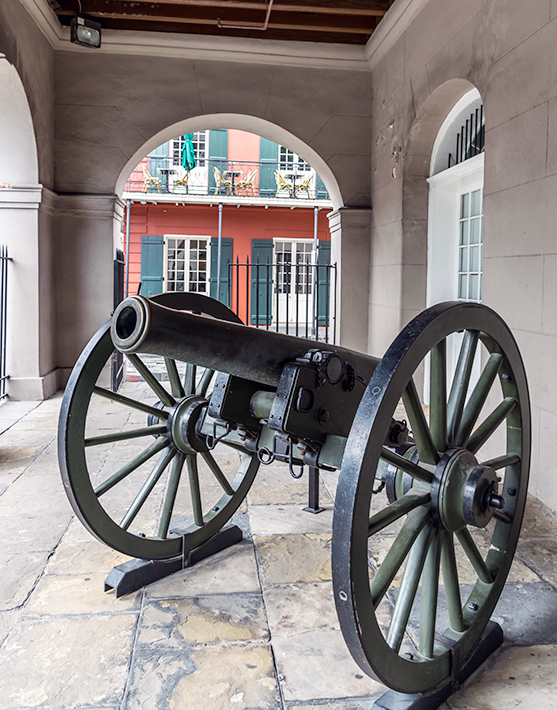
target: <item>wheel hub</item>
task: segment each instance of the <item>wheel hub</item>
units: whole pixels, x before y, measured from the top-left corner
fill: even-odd
[[[480,528],[485,527],[491,519],[496,509],[502,509],[505,504],[503,497],[498,494],[498,478],[495,470],[487,466],[479,465],[475,457],[467,449],[455,448],[446,452],[437,466],[431,492],[433,519],[438,526],[452,532],[457,532],[469,525]]]
[[[168,429],[173,443],[176,448],[183,453],[188,454],[193,454],[210,451],[206,441],[206,437],[198,432],[198,424],[208,403],[206,399],[197,395],[192,395],[186,397],[176,404],[171,411],[168,418]]]

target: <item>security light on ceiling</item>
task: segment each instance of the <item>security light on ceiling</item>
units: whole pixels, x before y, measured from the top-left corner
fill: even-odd
[[[71,18],[71,42],[84,46],[92,48],[98,48],[101,44],[101,24],[97,22],[79,16]]]

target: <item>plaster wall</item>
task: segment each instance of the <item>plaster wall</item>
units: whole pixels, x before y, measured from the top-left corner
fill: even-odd
[[[455,102],[473,86],[478,87],[485,106],[486,140],[484,194],[484,302],[502,314],[514,332],[522,352],[529,378],[533,409],[533,458],[531,492],[557,509],[557,488],[553,483],[557,453],[557,386],[549,376],[557,357],[557,322],[555,306],[557,291],[557,242],[555,238],[557,171],[557,5],[549,0],[533,0],[527,4],[516,0],[431,0],[424,2],[398,2],[416,13],[400,14],[398,22],[382,24],[368,46],[374,88],[372,112],[372,230],[370,312],[371,352],[385,347],[384,333],[392,334],[412,316],[414,309],[425,305],[427,256],[427,178],[435,135]]]

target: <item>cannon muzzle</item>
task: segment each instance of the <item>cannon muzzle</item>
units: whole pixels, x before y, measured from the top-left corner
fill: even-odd
[[[267,330],[259,329],[164,307],[142,296],[132,296],[123,301],[114,312],[111,328],[111,335],[115,347],[123,353],[149,353],[180,360],[272,386],[278,385],[283,368],[286,363],[301,357],[320,346],[316,341],[299,338]],[[347,349],[326,344],[327,351],[334,353],[353,367],[357,376],[367,382],[379,363],[378,359]]]

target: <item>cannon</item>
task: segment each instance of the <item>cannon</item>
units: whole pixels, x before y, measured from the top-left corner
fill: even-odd
[[[261,465],[282,460],[296,478],[305,467],[339,471],[333,522],[332,551],[333,592],[341,629],[351,654],[364,672],[391,688],[377,708],[436,708],[503,641],[500,627],[490,620],[511,566],[524,512],[530,456],[530,412],[526,377],[518,347],[508,327],[494,311],[478,303],[454,302],[433,306],[411,320],[380,359],[329,344],[246,326],[224,305],[199,294],[167,293],[148,299],[137,295],[125,300],[87,345],[72,373],[61,405],[59,455],[64,486],[77,516],[96,538],[141,562],[132,571],[149,569],[145,582],[178,568],[241,539],[239,528],[227,525],[242,503]],[[124,354],[150,387],[151,402],[112,391],[102,383],[115,348]],[[114,407],[100,422],[93,405],[98,398],[112,400]],[[152,370],[164,358],[166,385]],[[423,407],[418,391],[424,384],[429,404]]]

